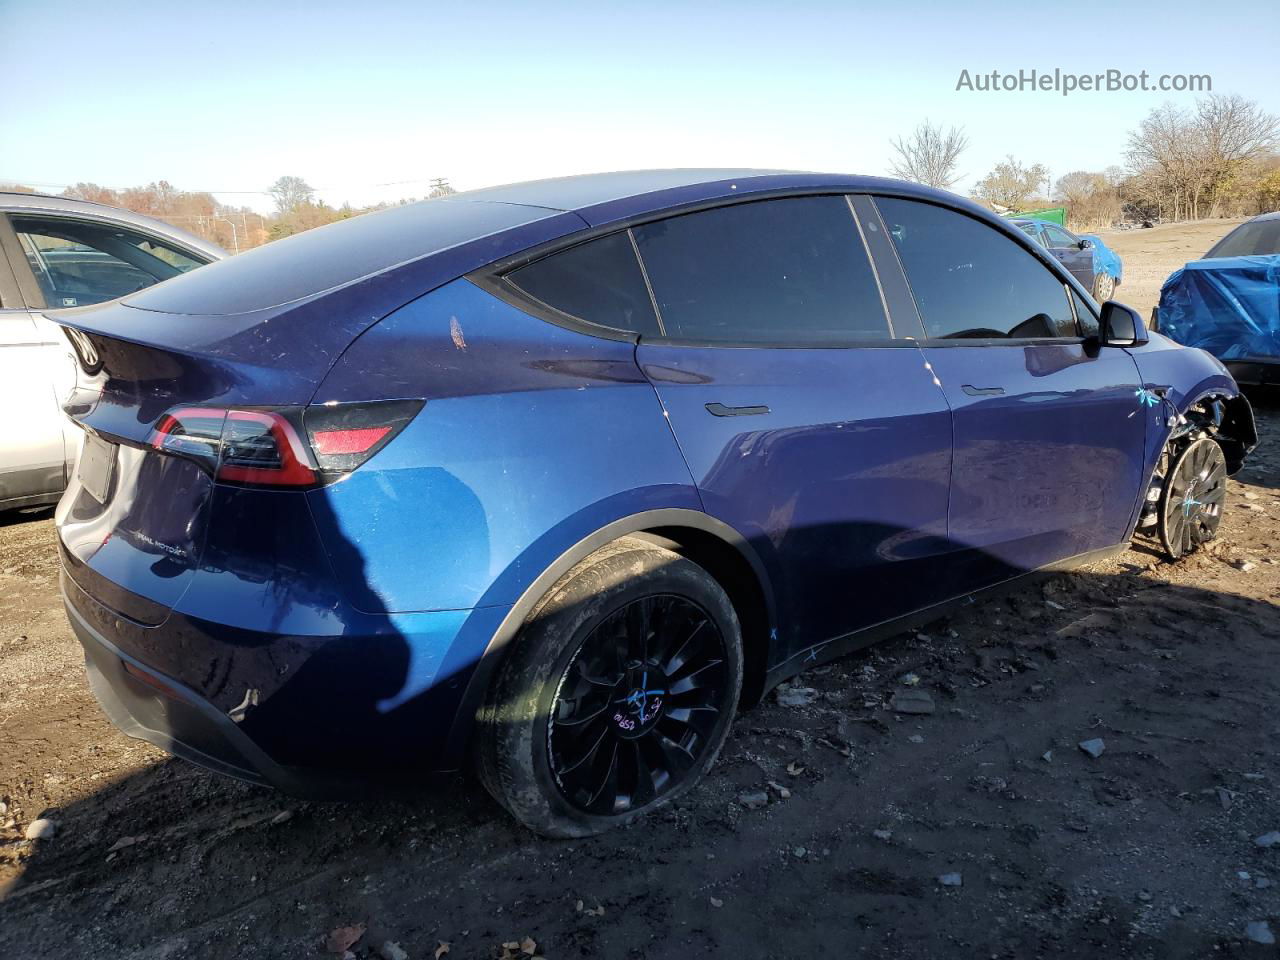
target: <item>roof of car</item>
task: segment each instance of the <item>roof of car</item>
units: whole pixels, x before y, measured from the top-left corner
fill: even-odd
[[[878,177],[740,169],[699,169],[596,174],[488,188],[384,209],[282,238],[103,305],[60,313],[58,322],[85,330],[109,331],[112,337],[213,356],[227,354],[271,367],[287,354],[321,369],[364,330],[388,313],[440,286],[507,259],[656,217],[676,215],[721,203],[817,193],[848,194],[869,193],[943,204],[979,218],[1032,249],[1035,245],[1024,233],[964,197],[925,186]],[[172,322],[175,315],[200,316],[201,322]]]
[[[828,173],[746,168],[686,168],[611,172],[561,177],[479,189],[450,195],[445,202],[493,202],[522,205],[576,214],[592,227],[685,205],[774,190],[829,189],[856,191],[908,188],[915,192],[947,198],[949,202],[960,199],[929,188],[882,178]]]
[[[795,171],[742,168],[687,168],[608,172],[551,178],[477,189],[451,195],[450,200],[486,201],[514,203],[564,211],[576,211],[604,203],[676,188],[769,176],[787,176]]]
[[[88,219],[112,222],[124,226],[131,226],[170,239],[178,244],[216,259],[222,259],[228,255],[226,251],[196,235],[166,222],[126,209],[94,201],[35,193],[0,190],[0,210],[16,213],[73,215]]]

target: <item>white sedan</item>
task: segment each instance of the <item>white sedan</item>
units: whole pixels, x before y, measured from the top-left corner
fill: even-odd
[[[74,357],[60,329],[42,314],[117,298],[226,256],[226,252],[194,235],[148,217],[98,203],[30,194],[0,192],[0,511],[55,503],[65,487],[81,431],[72,428],[61,410],[61,401],[74,382]]]

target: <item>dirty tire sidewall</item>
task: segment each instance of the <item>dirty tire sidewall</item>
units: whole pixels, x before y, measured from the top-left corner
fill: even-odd
[[[627,537],[609,545],[578,564],[553,587],[534,610],[501,668],[479,717],[478,772],[488,791],[521,822],[542,835],[564,838],[590,836],[631,821],[665,805],[698,782],[714,762],[724,742],[738,704],[743,671],[741,633],[735,612],[724,590],[703,568],[671,551],[641,539]],[[641,808],[616,816],[589,815],[567,802],[556,783],[549,758],[548,723],[561,677],[594,627],[614,611],[636,599],[655,594],[677,594],[696,602],[714,621],[724,641],[729,679],[720,719],[704,753],[679,785]]]
[[[1114,294],[1116,285],[1114,279],[1109,275],[1104,273],[1100,273],[1095,276],[1093,295],[1096,301],[1101,303],[1111,298]]]

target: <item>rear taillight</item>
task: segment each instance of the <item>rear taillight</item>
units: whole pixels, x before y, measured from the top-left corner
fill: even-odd
[[[195,460],[203,465],[219,482],[250,486],[309,487],[332,481],[364,463],[402,429],[423,406],[423,401],[391,401],[359,404],[339,404],[308,408],[234,409],[207,407],[178,407],[164,415],[153,430],[149,442],[157,450]],[[310,446],[302,440],[304,420]]]
[[[392,400],[366,403],[328,404],[306,408],[304,422],[319,469],[327,475],[347,473],[357,468],[381,449],[409,423],[423,407],[424,402],[419,400]]]

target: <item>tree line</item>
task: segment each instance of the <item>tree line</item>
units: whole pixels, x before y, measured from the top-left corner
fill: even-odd
[[[1070,226],[1080,230],[1099,229],[1122,221],[1145,222],[1244,216],[1280,209],[1280,120],[1241,96],[1213,94],[1184,109],[1168,103],[1151,111],[1127,137],[1122,164],[1098,170],[1071,170],[1053,180],[1046,165],[1007,156],[973,184],[970,197],[1001,214],[1064,204]],[[60,195],[120,206],[176,225],[234,252],[326,224],[392,206],[417,201],[416,196],[365,207],[331,206],[318,199],[315,188],[298,176],[281,176],[266,191],[276,207],[271,214],[260,214],[249,207],[222,204],[209,192],[184,191],[163,180],[136,187],[113,189],[86,182],[69,185]],[[927,119],[906,135],[892,139],[891,175],[946,190],[960,182],[960,159],[971,143],[962,126],[941,127]],[[431,180],[427,199],[456,192],[445,177]],[[16,184],[5,189],[32,190]]]
[[[124,208],[166,222],[195,234],[230,251],[237,252],[318,226],[393,206],[416,202],[418,198],[408,197],[395,202],[358,207],[349,204],[333,207],[316,198],[316,190],[299,176],[281,176],[264,192],[272,198],[275,208],[272,214],[261,214],[248,207],[221,203],[209,192],[180,190],[164,179],[142,186],[114,189],[89,182],[72,184],[60,192],[59,196],[96,202]],[[430,180],[428,199],[456,192],[445,177]],[[9,184],[2,189],[33,193],[35,189],[19,184]]]
[[[1280,120],[1241,96],[1211,94],[1187,109],[1168,104],[1152,110],[1127,137],[1123,166],[1070,171],[1051,181],[1050,170],[1042,163],[1027,163],[1008,155],[975,183],[969,195],[981,204],[1002,214],[1064,204],[1071,227],[1084,230],[1110,226],[1122,221],[1145,222],[1248,216],[1280,208]],[[959,161],[970,142],[962,126],[946,128],[926,120],[906,136],[891,140],[894,157],[890,171],[896,177],[949,190],[960,180]]]

